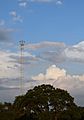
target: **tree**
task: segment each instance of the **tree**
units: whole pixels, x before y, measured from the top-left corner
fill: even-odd
[[[78,107],[73,108],[75,107],[71,107],[69,110],[65,111],[62,112],[60,116],[60,120],[81,120],[81,115]],[[83,120],[83,119],[82,118],[82,120]]]
[[[73,108],[74,112],[77,107],[74,102],[74,98],[70,96],[70,95],[67,91],[59,89],[57,88],[56,90],[53,86],[49,85],[44,85],[43,83],[43,85],[36,87],[34,87],[34,89],[28,91],[24,96],[20,96],[16,97],[15,101],[14,102],[14,108],[17,109],[15,110],[20,112],[17,112],[19,116],[18,120],[34,120],[32,119],[37,120],[56,120],[60,119],[60,115],[63,115],[61,114],[67,111],[69,111]]]
[[[0,103],[0,120],[15,120],[16,116],[15,112],[12,107],[12,104],[10,103],[5,102],[4,104]]]

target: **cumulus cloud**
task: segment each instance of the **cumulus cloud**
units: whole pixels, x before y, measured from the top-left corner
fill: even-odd
[[[46,73],[41,73],[36,76],[33,76],[32,79],[35,80],[61,80],[63,77],[66,81],[67,77],[70,81],[70,79],[74,79],[79,80],[84,82],[84,74],[82,75],[72,75],[68,74],[66,70],[64,69],[62,69],[58,67],[55,65],[51,65],[48,69],[47,67]]]
[[[31,78],[34,80],[45,80],[54,79],[58,79],[60,77],[66,76],[66,71],[63,69],[61,69],[57,67],[54,65],[51,66],[47,69],[45,74],[41,73],[38,75]]]
[[[75,95],[82,95],[84,94],[83,89],[84,91],[84,74],[82,75],[72,75],[68,74],[66,70],[64,69],[62,69],[56,66],[57,65],[53,65],[49,67],[46,71],[46,73],[41,73],[36,76],[33,76],[32,79],[38,81],[38,84],[50,84],[57,88],[59,88],[67,90],[72,94]]]
[[[14,22],[23,22],[23,18],[19,15],[18,15],[16,11],[12,11],[9,13],[12,18]]]

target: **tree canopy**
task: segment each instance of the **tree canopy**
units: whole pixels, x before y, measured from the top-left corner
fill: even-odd
[[[19,120],[21,117],[21,120],[23,119],[24,120],[28,119],[29,120],[34,120],[32,119],[41,120],[51,120],[64,119],[60,116],[62,115],[64,117],[63,115],[67,113],[68,114],[68,118],[69,117],[74,115],[69,112],[72,111],[72,110],[77,113],[77,107],[75,103],[74,102],[74,98],[70,96],[70,95],[67,91],[60,89],[55,89],[53,86],[49,85],[44,85],[43,83],[43,85],[36,87],[34,87],[34,89],[28,91],[24,96],[20,96],[16,97],[14,104],[16,110],[17,109],[20,113],[24,113],[23,114],[19,114]],[[79,114],[78,117],[80,117]],[[72,119],[71,117],[70,119]],[[75,117],[74,118],[75,120]]]
[[[0,120],[83,120],[84,118],[84,109],[83,107],[79,107],[74,103],[74,99],[67,91],[60,89],[56,88],[56,90],[53,86],[49,85],[43,85],[45,84],[37,86],[30,90],[28,90],[26,94],[21,96],[17,96],[13,104],[4,102],[4,104],[0,103]]]

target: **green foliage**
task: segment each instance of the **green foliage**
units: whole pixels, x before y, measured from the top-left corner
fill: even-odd
[[[31,90],[28,90],[28,91],[25,95],[21,96],[17,96],[13,104],[4,102],[4,104],[0,103],[0,120],[83,120],[84,118],[84,108],[80,107],[77,106],[74,102],[74,98],[70,96],[70,95],[67,91],[60,89],[55,89],[53,86],[49,85],[42,85],[40,86],[35,87]]]
[[[27,95],[17,97],[14,103],[15,108],[17,108],[17,111],[21,111],[19,112],[24,114],[23,115],[21,114],[20,113],[20,117],[24,115],[25,114],[26,117],[29,117],[31,115],[37,118],[37,120],[52,120],[57,118],[55,117],[59,118],[62,113],[62,112],[67,111],[69,111],[72,106],[74,110],[77,107],[74,102],[74,98],[70,96],[68,92],[60,89],[56,89],[52,87],[54,86],[48,85],[42,85],[37,87],[36,86],[33,90],[29,90],[26,94]]]
[[[71,107],[72,108],[66,111],[64,111],[61,113],[60,120],[81,120],[81,115],[78,108],[76,106],[75,108]]]
[[[15,120],[16,116],[14,112],[12,111],[2,111],[4,112],[0,112],[0,120]]]
[[[16,116],[15,111],[14,113],[13,107],[11,103],[6,103],[6,101],[3,105],[1,102],[0,107],[0,120],[15,120]]]

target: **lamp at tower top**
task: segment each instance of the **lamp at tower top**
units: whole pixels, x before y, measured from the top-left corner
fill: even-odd
[[[21,47],[23,47],[25,43],[25,42],[26,41],[22,40],[20,41],[19,42]]]

